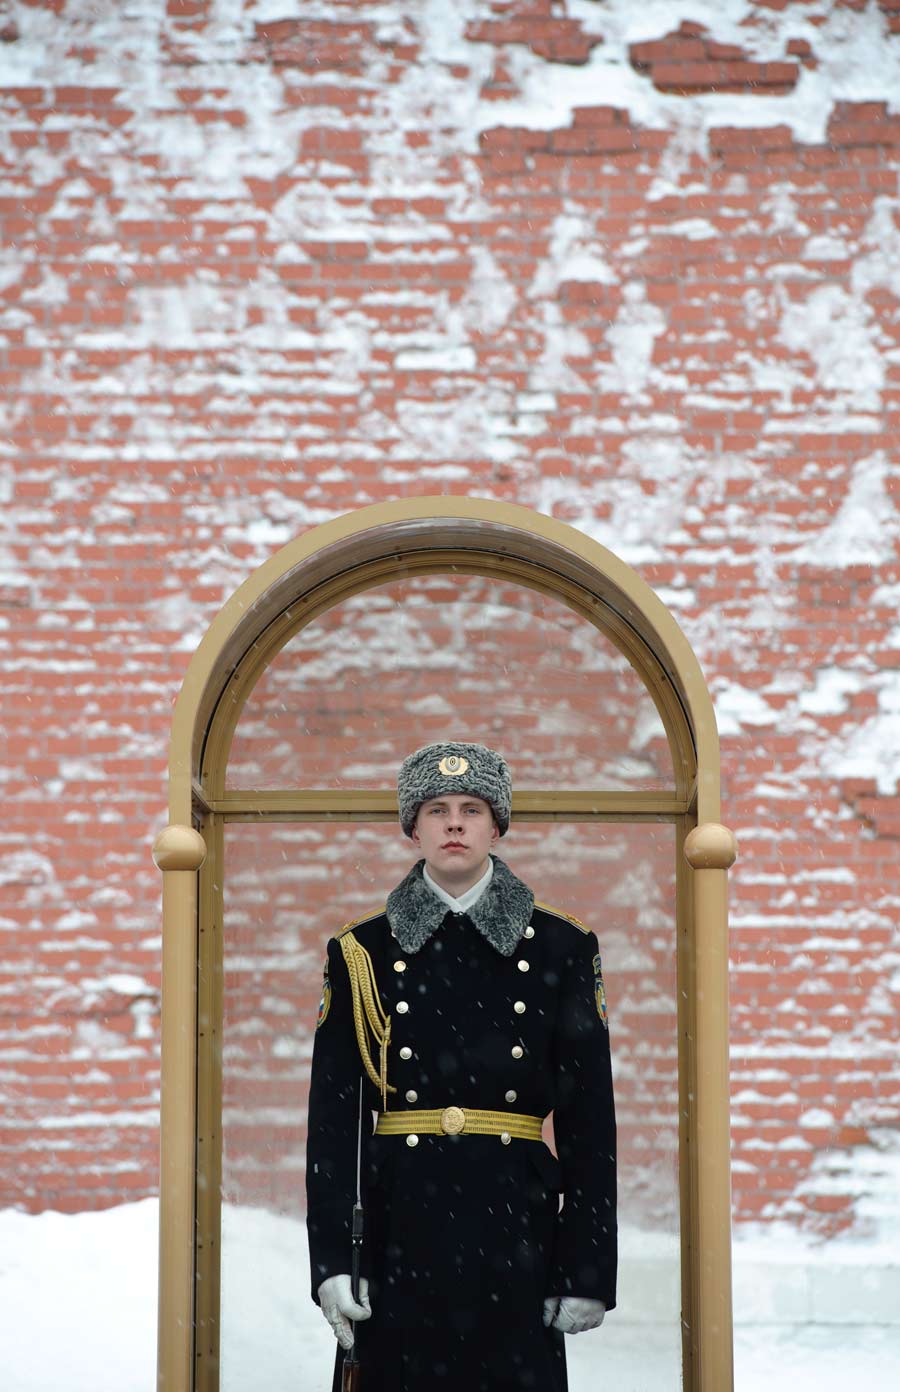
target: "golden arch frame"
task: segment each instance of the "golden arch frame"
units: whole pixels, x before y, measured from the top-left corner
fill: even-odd
[[[165,1392],[218,1392],[218,1183],[221,1163],[220,1070],[215,1034],[220,1002],[223,829],[229,820],[394,819],[397,808],[393,792],[299,789],[227,791],[225,776],[232,737],[242,709],[261,674],[283,646],[311,620],[350,595],[398,578],[452,571],[507,579],[558,598],[610,638],[641,676],[660,713],[673,757],[674,789],[661,792],[537,791],[514,795],[513,815],[520,820],[667,821],[676,826],[676,871],[683,1360],[684,1392],[728,1392],[733,1387],[728,1060],[727,872],[737,853],[733,835],[719,823],[719,746],[712,703],[695,656],[671,614],[638,575],[605,548],[563,523],[518,506],[480,499],[428,497],[368,507],[326,523],[288,544],[250,575],[216,616],[189,665],[175,709],[170,747],[169,822],[154,844],[154,859],[163,873],[163,974],[158,1387]]]

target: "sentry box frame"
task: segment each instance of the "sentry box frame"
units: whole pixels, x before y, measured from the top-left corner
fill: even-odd
[[[566,524],[518,506],[480,499],[423,497],[364,508],[317,527],[278,551],[243,583],[214,619],[190,663],[174,712],[169,763],[169,822],[152,849],[163,876],[162,1053],[158,1386],[161,1392],[217,1392],[221,1146],[221,1063],[208,1038],[221,1007],[221,975],[209,960],[222,920],[223,834],[226,821],[392,820],[397,816],[394,791],[314,789],[226,790],[226,769],[237,720],[260,676],[289,640],[319,615],[351,596],[396,578],[453,573],[504,579],[557,598],[591,624],[624,654],[650,693],[667,734],[674,772],[672,788],[659,791],[530,791],[513,794],[513,816],[518,820],[669,822],[675,827],[679,1148],[683,1386],[686,1392],[728,1392],[733,1386],[729,1139],[727,873],[737,854],[733,834],[720,823],[719,745],[712,702],[695,656],[670,612],[636,573],[608,550]]]

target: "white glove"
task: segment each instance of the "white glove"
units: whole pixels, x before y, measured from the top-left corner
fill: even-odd
[[[565,1297],[548,1297],[543,1304],[543,1324],[554,1328],[564,1333],[574,1334],[596,1328],[602,1324],[606,1310],[605,1302],[599,1300],[567,1296]]]
[[[351,1277],[348,1273],[329,1277],[321,1283],[317,1291],[323,1314],[331,1326],[340,1345],[345,1349],[352,1348],[353,1338],[350,1321],[361,1321],[372,1317],[368,1293],[368,1282],[366,1278],[360,1278],[360,1304],[353,1301]]]

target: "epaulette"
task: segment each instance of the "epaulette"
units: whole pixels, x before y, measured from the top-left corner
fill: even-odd
[[[339,939],[349,932],[360,925],[383,915],[386,910],[386,904],[382,909],[365,915],[344,925],[334,936]]]
[[[535,901],[535,907],[539,908],[571,923],[580,931],[585,934],[589,934],[591,930],[587,927],[575,916],[565,911],[556,908],[540,901]]]

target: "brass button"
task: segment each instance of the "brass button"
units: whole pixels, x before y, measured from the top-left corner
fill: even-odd
[[[415,1147],[418,1143],[419,1139],[418,1135],[414,1134],[408,1134],[406,1140],[407,1145],[411,1147]]]
[[[405,1000],[400,1000],[395,1007],[398,1014],[406,1014],[409,1010],[409,1003]]]
[[[522,1046],[518,1044],[512,1047],[511,1053],[513,1058],[520,1059],[523,1055],[524,1051]]]
[[[529,925],[524,931],[524,937],[529,939],[534,937],[535,931],[533,927]]]
[[[524,959],[517,962],[518,969],[522,972],[528,972],[530,968],[530,964]]]
[[[408,1046],[404,1046],[399,1050],[401,1059],[407,1060],[412,1057],[412,1049]]]
[[[443,1110],[440,1120],[441,1129],[445,1134],[452,1135],[459,1134],[464,1129],[466,1118],[464,1110],[460,1107],[451,1105]]]
[[[398,960],[393,964],[395,972],[401,973],[406,970],[406,964],[403,960]]]
[[[405,1095],[406,1100],[410,1103],[415,1103],[418,1099],[418,1093],[414,1090],[408,1090]]]
[[[524,1002],[520,1001],[516,1001],[514,1004],[514,1010],[517,1014],[521,1014],[525,1012],[526,1006]]]
[[[510,1133],[503,1131],[500,1137],[502,1144],[507,1145],[511,1143],[511,1137]]]
[[[509,1089],[505,1094],[505,1100],[510,1103],[516,1102],[517,1098],[517,1094],[515,1090]]]

